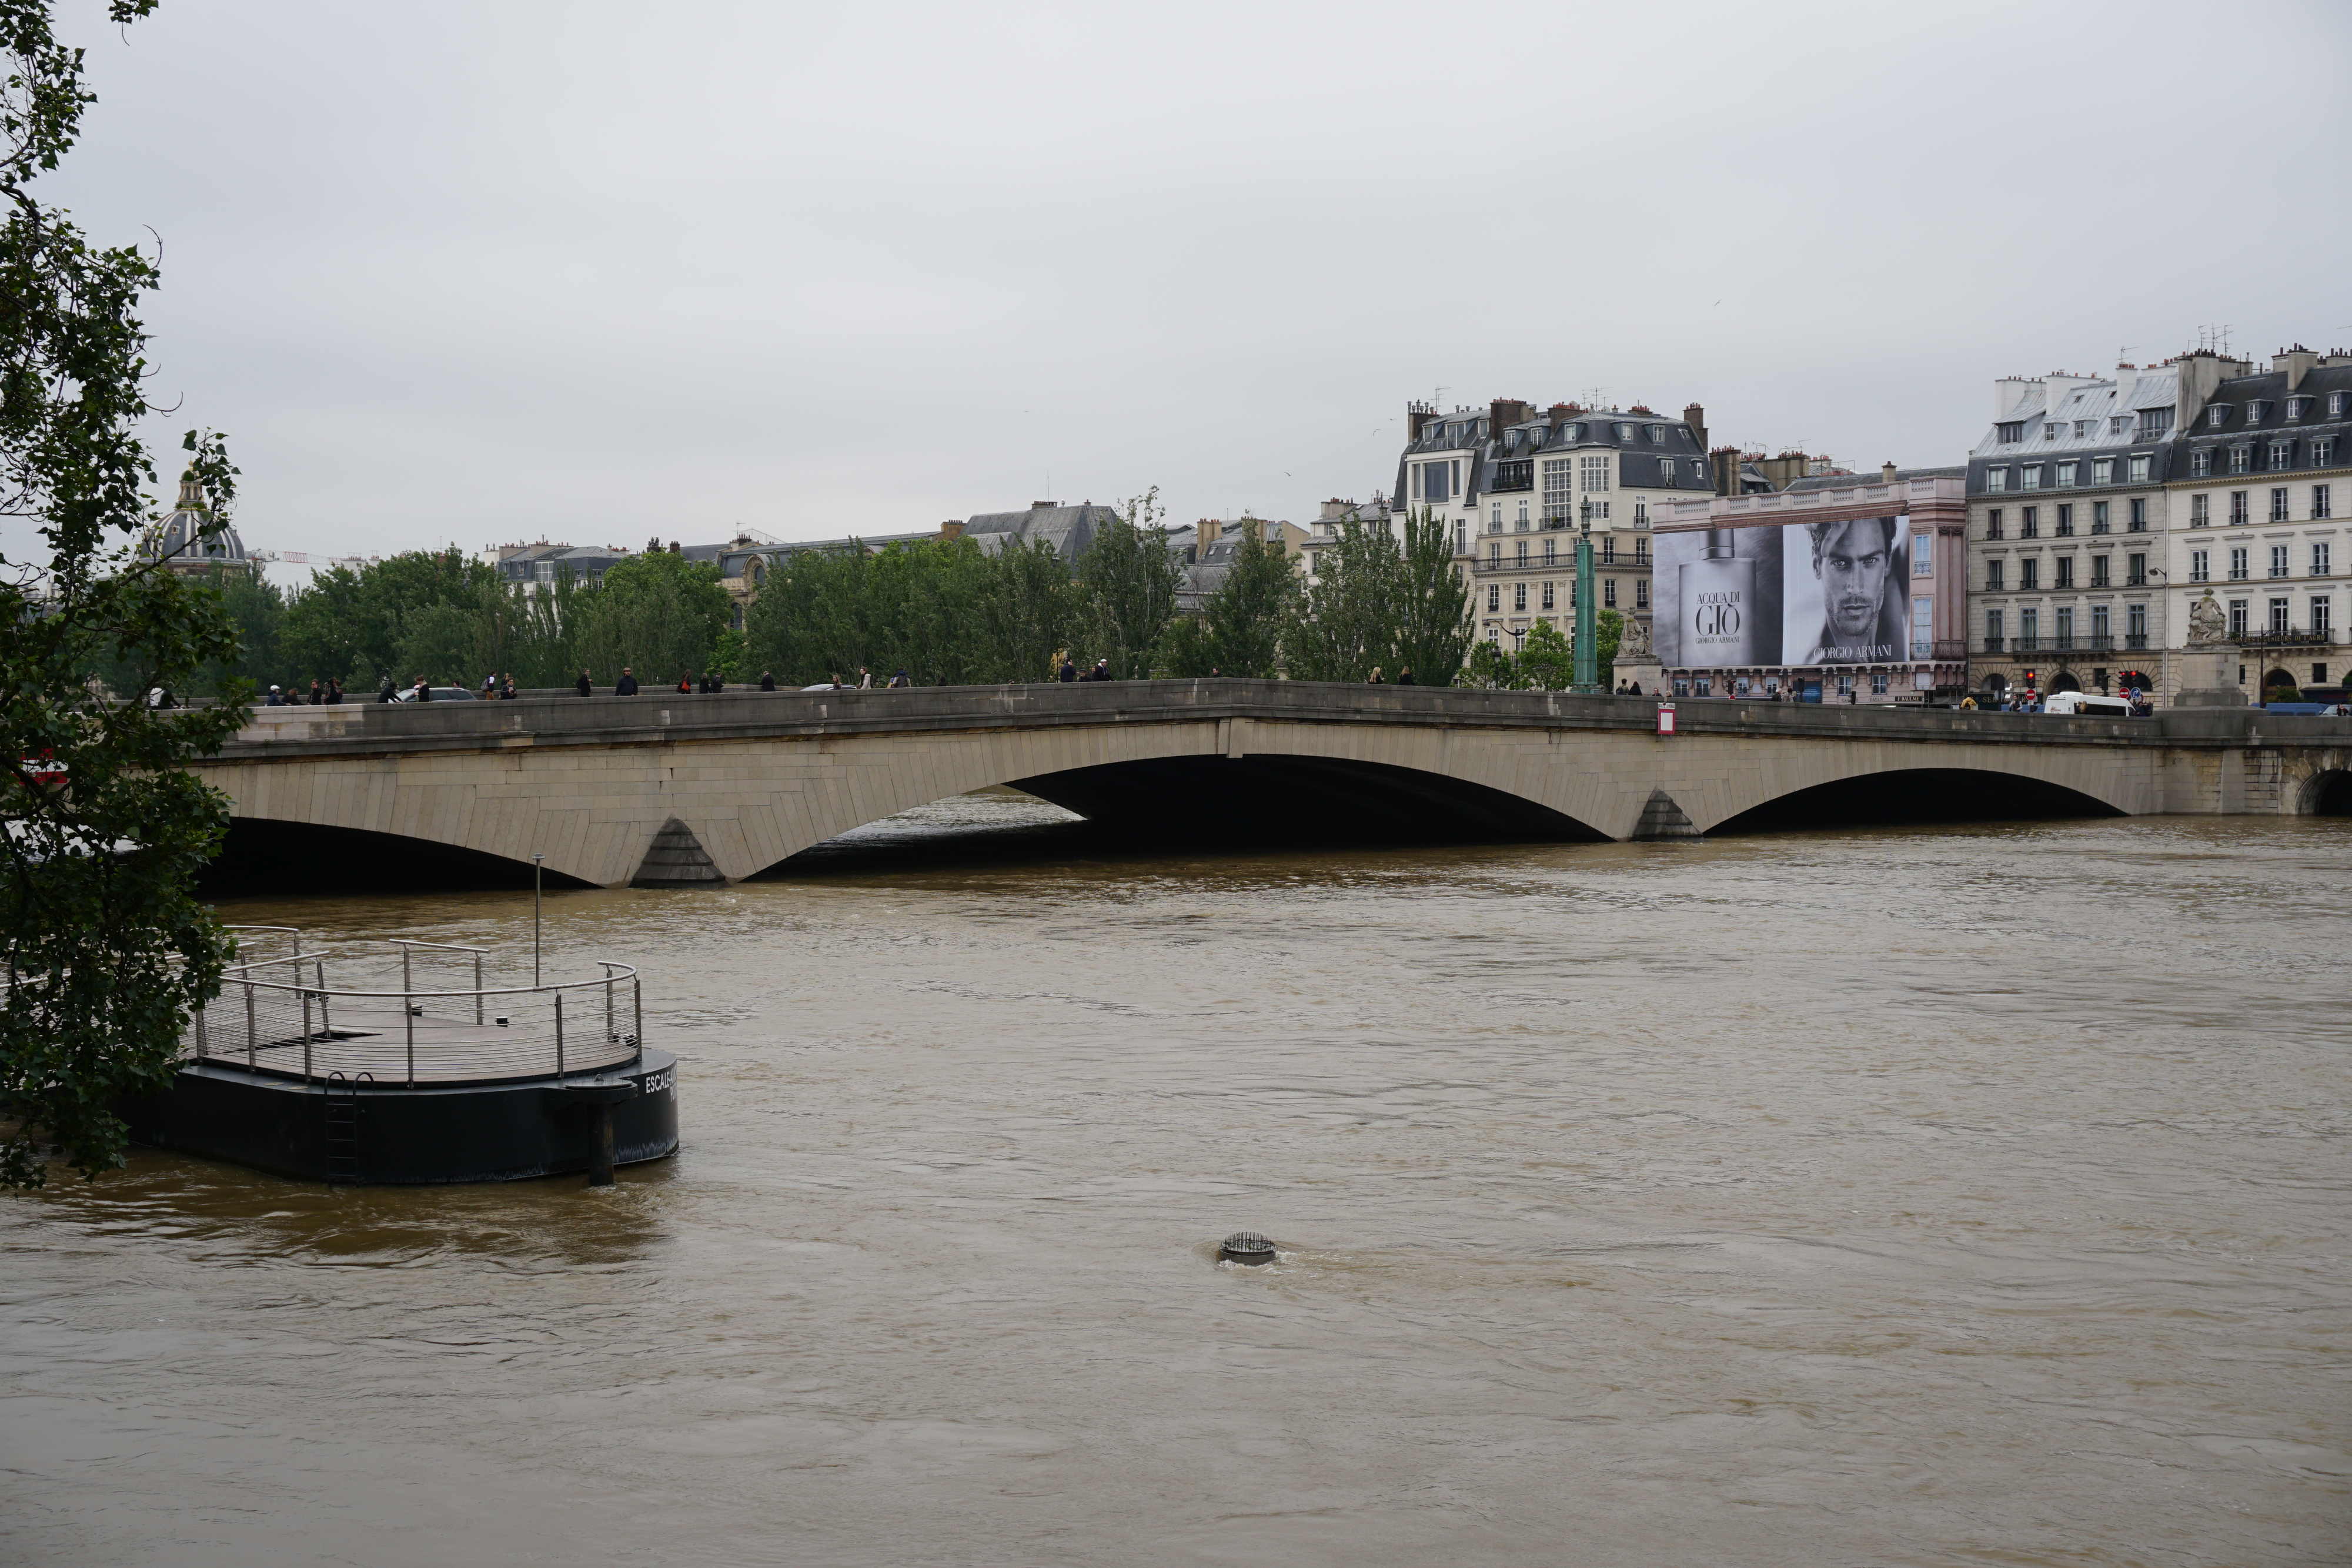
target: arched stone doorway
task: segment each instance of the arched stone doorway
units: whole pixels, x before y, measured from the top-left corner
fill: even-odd
[[[2048,694],[2077,692],[2084,690],[2077,676],[2072,671],[2062,671],[2053,676],[2043,689]]]
[[[2263,675],[2262,690],[2266,694],[2275,689],[2299,690],[2299,684],[2294,676],[2284,668],[2274,668]]]

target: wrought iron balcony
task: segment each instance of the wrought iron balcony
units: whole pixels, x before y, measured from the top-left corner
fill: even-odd
[[[2315,630],[2287,627],[2247,633],[2236,640],[2240,646],[2250,649],[2276,649],[2332,646],[2335,642],[2334,628],[2323,627]]]

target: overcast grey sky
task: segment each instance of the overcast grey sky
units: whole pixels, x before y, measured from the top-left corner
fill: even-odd
[[[149,302],[159,397],[185,399],[158,434],[205,423],[227,431],[245,473],[244,532],[259,548],[375,553],[442,542],[714,540],[742,523],[787,538],[903,530],[1042,499],[1108,501],[1158,484],[1172,515],[1311,516],[1318,501],[1389,486],[1410,397],[1704,402],[1715,437],[1916,465],[1956,461],[1986,424],[1992,377],[2162,359],[2221,321],[2242,350],[2352,345],[2352,206],[2341,186],[2352,8],[2341,3],[1822,5],[841,5],[176,0],[118,37],[95,0],[68,0],[100,97],[83,146],[48,188],[102,241],[163,238],[165,288]]]

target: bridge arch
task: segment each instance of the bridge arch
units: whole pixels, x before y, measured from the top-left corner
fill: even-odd
[[[2352,766],[2321,769],[2305,782],[2298,804],[2302,814],[2326,816],[2352,816]]]

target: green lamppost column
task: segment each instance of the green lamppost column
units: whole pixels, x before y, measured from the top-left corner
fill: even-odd
[[[1574,599],[1573,691],[1591,695],[1599,690],[1594,570],[1591,533],[1592,501],[1586,497],[1580,507],[1580,530],[1577,544]]]

